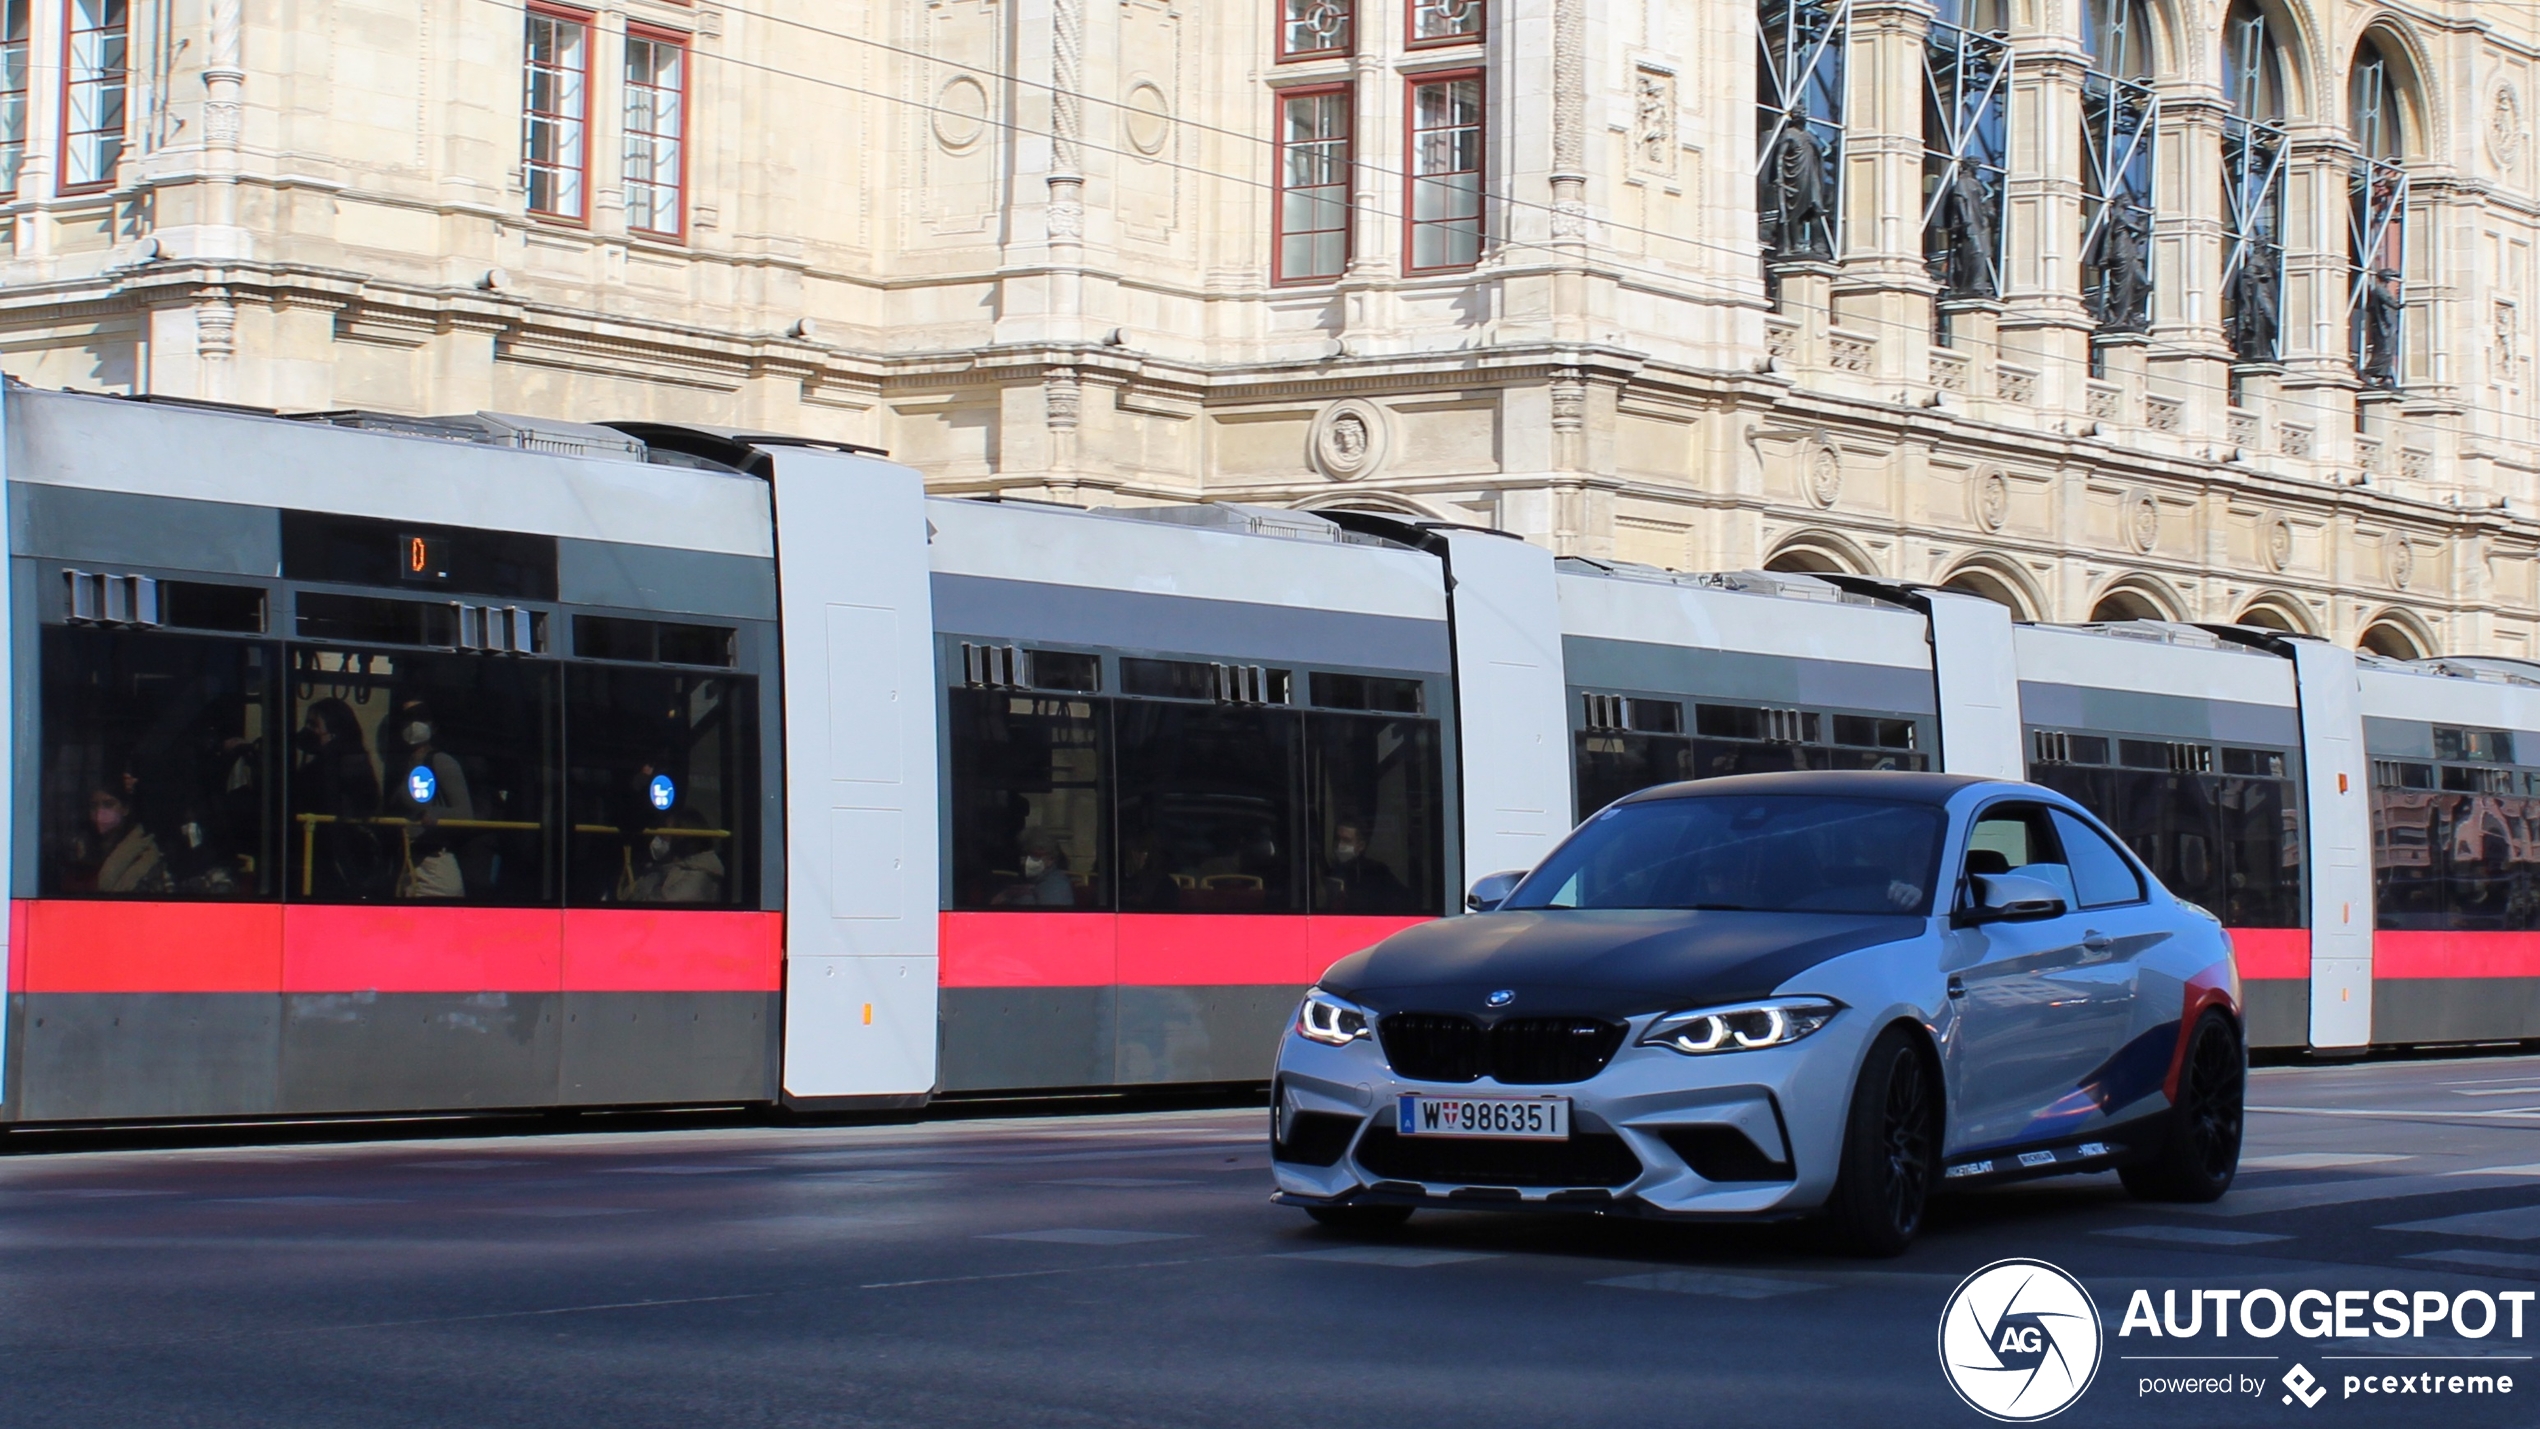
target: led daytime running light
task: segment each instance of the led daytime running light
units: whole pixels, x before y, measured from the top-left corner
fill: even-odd
[[[1685,1055],[1704,1055],[1770,1048],[1796,1042],[1826,1025],[1842,1005],[1824,998],[1783,1000],[1667,1014],[1655,1020],[1639,1040],[1639,1045],[1664,1047]]]
[[[1318,988],[1309,992],[1301,1004],[1297,1015],[1296,1030],[1300,1036],[1323,1045],[1342,1046],[1371,1036],[1373,1019],[1366,1010],[1322,991]]]

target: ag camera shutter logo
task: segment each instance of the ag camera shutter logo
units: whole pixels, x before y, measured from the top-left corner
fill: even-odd
[[[1939,1330],[1939,1355],[1945,1375],[1958,1395],[1976,1411],[2004,1422],[2031,1422],[2053,1417],[2077,1401],[2088,1388],[2102,1359],[2102,1327],[2094,1303],[2080,1282],[2060,1268],[2039,1260],[2007,1259],[1983,1267],[1960,1283],[1945,1306]]]

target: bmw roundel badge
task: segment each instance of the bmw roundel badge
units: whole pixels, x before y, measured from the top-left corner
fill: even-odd
[[[1486,1002],[1489,1007],[1496,1008],[1506,1007],[1513,1002],[1515,994],[1513,989],[1499,989],[1488,994]]]

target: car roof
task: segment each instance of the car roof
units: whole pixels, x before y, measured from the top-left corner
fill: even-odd
[[[1630,794],[1617,803],[1635,803],[1677,798],[1765,794],[1872,798],[1942,806],[1969,787],[1996,783],[2008,789],[2026,787],[2014,783],[1967,774],[1896,771],[1851,770],[1778,772],[1725,776],[1656,786]]]

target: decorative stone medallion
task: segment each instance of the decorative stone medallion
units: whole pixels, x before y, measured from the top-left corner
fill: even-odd
[[[2288,568],[2291,563],[2293,548],[2293,532],[2288,518],[2281,514],[2274,514],[2264,520],[2262,546],[2264,557],[2269,568],[2279,572]]]
[[[1832,507],[1840,497],[1843,479],[1839,452],[1829,437],[1819,434],[1807,445],[1804,487],[1809,499],[1821,508]]]
[[[1360,399],[1345,399],[1327,406],[1315,419],[1309,431],[1309,459],[1314,468],[1333,480],[1356,480],[1374,473],[1384,460],[1388,444],[1388,431],[1383,409]]]
[[[2125,530],[2130,544],[2139,552],[2151,552],[2159,543],[2161,515],[2157,499],[2151,493],[2138,491],[2125,498]]]
[[[949,152],[965,152],[978,144],[987,132],[988,93],[977,78],[964,73],[954,75],[945,81],[935,98],[932,128],[938,143]]]
[[[2389,584],[2395,589],[2404,591],[2409,588],[2414,578],[2416,561],[2413,544],[2405,536],[2394,535],[2390,540],[2387,559]]]
[[[1160,155],[1170,140],[1173,121],[1169,102],[1163,90],[1151,80],[1141,79],[1129,86],[1124,99],[1123,115],[1127,138],[1132,148],[1140,155],[1151,158]]]
[[[2526,133],[2519,90],[2507,79],[2499,77],[2491,88],[2486,106],[2485,136],[2491,156],[2500,167],[2510,167],[2518,157]]]
[[[1973,516],[1979,526],[1988,531],[2001,531],[2006,523],[2010,496],[2006,474],[1998,470],[1986,470],[1977,476],[1973,489]]]

